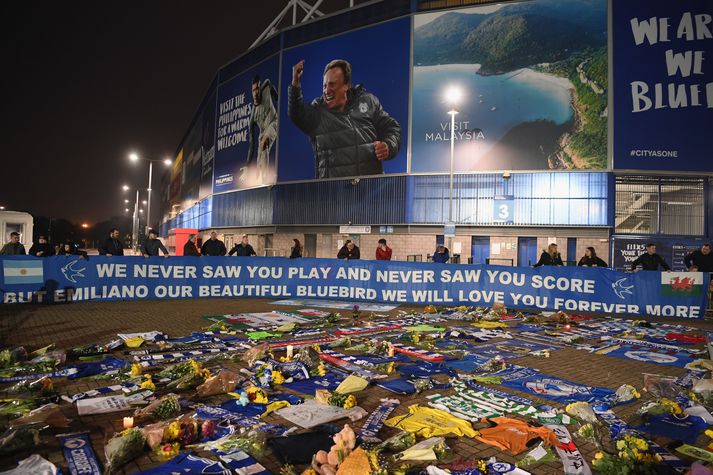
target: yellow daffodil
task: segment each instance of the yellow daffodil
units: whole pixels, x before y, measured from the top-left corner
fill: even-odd
[[[178,438],[181,432],[180,423],[177,421],[172,421],[164,430],[164,440],[170,441]]]
[[[140,364],[138,363],[134,363],[131,367],[130,376],[132,377],[136,377],[142,374],[142,368]]]
[[[272,379],[272,382],[277,385],[279,385],[284,384],[285,380],[285,379],[281,372],[277,371],[272,371],[271,375]]]
[[[156,387],[152,380],[151,376],[147,376],[145,381],[144,381],[140,384],[141,389],[145,389],[153,391],[156,391]]]

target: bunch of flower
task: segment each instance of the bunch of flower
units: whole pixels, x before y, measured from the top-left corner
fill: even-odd
[[[181,407],[178,398],[175,394],[168,394],[154,401],[147,406],[136,411],[134,417],[138,419],[138,422],[149,419],[162,420],[167,420],[176,416],[180,413]]]
[[[156,387],[152,380],[152,379],[151,375],[145,375],[145,380],[140,384],[140,388],[152,391],[156,391]]]
[[[657,473],[656,465],[659,465],[662,461],[661,456],[650,451],[648,443],[644,439],[631,435],[627,435],[616,441],[616,447],[617,453],[613,454],[598,452],[592,462],[593,467],[595,472],[605,474],[622,473],[651,474]]]
[[[106,473],[113,473],[119,468],[143,453],[146,441],[143,430],[139,428],[132,428],[124,431],[116,435],[109,440],[105,446],[105,457],[107,461]]]
[[[167,385],[167,388],[172,389],[192,389],[205,382],[205,380],[211,377],[211,374],[209,370],[202,368],[200,364],[194,360],[189,360],[187,363],[187,368],[179,378],[172,381]]]
[[[352,309],[352,319],[354,322],[358,322],[361,314],[360,310],[360,306],[355,304]]]
[[[481,372],[488,372],[488,373],[500,371],[506,368],[506,363],[504,359],[501,355],[497,355],[487,361],[477,369]]]
[[[424,309],[424,313],[429,314],[434,314],[438,313],[438,312],[437,308],[433,305],[427,305]]]
[[[339,393],[335,391],[335,392],[330,395],[328,399],[328,404],[334,406],[341,407],[345,409],[349,409],[357,405],[357,398],[353,395],[348,395]]]
[[[661,415],[666,414],[679,415],[683,414],[683,410],[680,405],[676,402],[667,398],[661,398],[656,401],[652,401],[643,405],[636,413],[643,416],[652,415]]]
[[[34,381],[30,380],[20,381],[7,391],[12,394],[17,394],[29,392],[30,393],[42,396],[48,396],[54,394],[54,387],[51,378],[46,376]]]
[[[310,376],[325,376],[327,372],[327,370],[323,362],[320,361],[318,365],[310,371]]]
[[[625,403],[640,398],[641,394],[632,386],[627,384],[623,384],[625,385],[620,386],[615,393],[615,403]]]
[[[582,421],[595,424],[599,422],[590,404],[586,402],[580,401],[574,403],[568,404],[565,409],[568,414]]]
[[[130,377],[136,377],[141,375],[142,373],[142,368],[140,364],[139,363],[135,363],[131,365],[130,373]]]

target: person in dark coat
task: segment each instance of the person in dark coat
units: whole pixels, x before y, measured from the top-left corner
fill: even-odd
[[[237,244],[230,250],[229,255],[231,256],[234,254],[239,257],[257,256],[253,248],[248,241],[248,235],[244,234],[240,243]]]
[[[20,234],[17,232],[10,232],[10,242],[6,243],[0,251],[0,255],[25,255],[26,251],[24,245],[18,241],[20,241]]]
[[[209,239],[205,241],[201,247],[201,254],[204,256],[225,256],[227,252],[226,246],[223,241],[219,240],[216,232],[211,232]]]
[[[303,257],[303,248],[299,240],[297,239],[293,239],[294,243],[294,245],[291,249],[291,253],[289,257],[290,259],[299,258]]]
[[[547,250],[543,250],[539,260],[533,267],[537,267],[545,265],[550,266],[562,266],[563,262],[560,254],[557,249],[557,245],[553,243],[549,244],[549,245]]]
[[[634,271],[640,264],[643,270],[650,270],[657,271],[661,266],[664,270],[669,271],[670,267],[661,256],[656,253],[656,244],[652,243],[648,243],[646,246],[646,252],[638,257],[631,265],[631,270]]]
[[[28,254],[33,256],[40,257],[47,257],[55,255],[55,250],[53,246],[48,243],[45,236],[39,235],[38,242],[33,244],[30,249]]]
[[[184,244],[183,255],[186,256],[191,256],[200,257],[200,254],[196,246],[195,240],[196,234],[189,234],[188,241]]]
[[[340,250],[337,256],[338,259],[353,260],[360,259],[360,251],[358,247],[350,240],[340,249]]]
[[[352,67],[346,60],[334,60],[326,65],[323,75],[323,94],[309,105],[304,102],[301,85],[301,79],[304,69],[304,59],[293,66],[292,81],[288,89],[288,116],[297,127],[309,137],[315,157],[316,178],[328,178],[380,174],[384,173],[382,162],[394,158],[400,150],[402,130],[398,122],[385,111],[377,97],[369,93],[360,85],[352,86]]]
[[[596,250],[592,247],[586,247],[585,254],[578,263],[578,266],[601,267],[608,267],[606,262],[604,261],[596,255]]]
[[[448,263],[450,258],[449,252],[448,248],[443,245],[438,245],[432,257],[432,261],[435,263]]]
[[[684,260],[685,266],[691,271],[707,272],[712,273],[713,271],[713,253],[711,253],[711,245],[707,243],[702,246],[700,250],[697,250],[685,256]]]
[[[124,256],[124,248],[122,242],[119,240],[120,234],[119,230],[116,228],[112,228],[110,232],[109,236],[101,245],[99,249],[99,254],[107,256]]]
[[[140,251],[143,257],[148,258],[152,256],[159,256],[159,251],[163,252],[166,259],[169,255],[169,252],[158,238],[158,234],[155,230],[151,230],[147,239],[142,243]]]

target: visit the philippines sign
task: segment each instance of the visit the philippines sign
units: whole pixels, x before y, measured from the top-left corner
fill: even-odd
[[[705,312],[709,279],[708,274],[689,272],[654,272],[622,273],[611,269],[576,267],[522,267],[454,265],[408,262],[362,261],[344,261],[333,259],[310,259],[210,257],[206,258],[183,257],[155,258],[90,256],[85,259],[74,256],[58,256],[41,259],[24,256],[6,256],[1,258],[2,280],[0,298],[4,304],[25,303],[64,303],[90,301],[225,297],[311,298],[413,304],[460,305],[490,305],[500,301],[509,307],[665,317],[700,318]]]

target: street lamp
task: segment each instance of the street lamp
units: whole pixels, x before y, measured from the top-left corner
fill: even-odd
[[[154,162],[162,162],[165,166],[169,166],[173,163],[171,159],[167,158],[160,160],[152,159],[141,157],[136,153],[132,151],[128,157],[132,162],[136,162],[140,160],[149,161],[149,174],[148,183],[147,212],[146,228],[147,233],[150,226],[150,216],[151,202],[152,180],[152,170]]]
[[[449,210],[448,217],[449,225],[453,225],[453,202],[454,168],[454,152],[455,130],[455,117],[458,112],[455,108],[461,100],[463,95],[461,89],[456,86],[450,86],[445,92],[445,97],[446,103],[450,105],[451,109],[448,113],[451,117],[450,152],[450,171],[449,194]]]
[[[134,206],[134,210],[132,220],[132,236],[133,246],[135,249],[138,245],[138,214],[139,194],[139,190],[137,187],[136,192],[136,197]],[[131,188],[127,185],[123,185],[122,188],[125,191],[129,191]],[[129,210],[127,207],[126,209],[127,213]],[[129,201],[125,199],[125,203]]]

